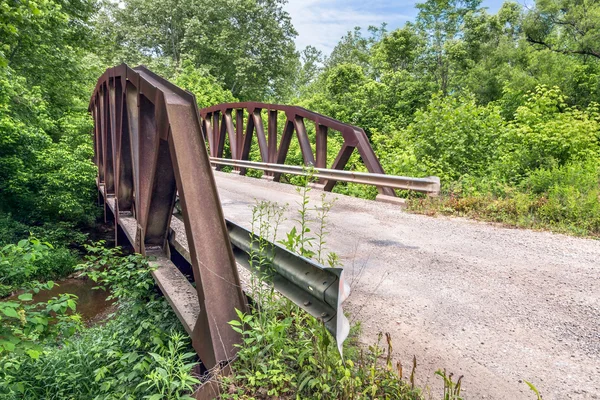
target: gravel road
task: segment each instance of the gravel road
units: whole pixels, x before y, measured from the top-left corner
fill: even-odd
[[[505,228],[458,218],[436,218],[406,213],[394,205],[329,194],[326,199],[338,198],[329,216],[327,247],[341,257],[353,291],[344,306],[363,327],[362,342],[372,344],[380,331],[392,333],[395,357],[403,362],[405,374],[409,374],[413,355],[417,358],[417,384],[430,389],[432,398],[441,398],[441,379],[433,375],[436,369],[445,369],[457,375],[464,375],[463,394],[465,399],[536,399],[523,381],[530,381],[536,385],[545,399],[600,399],[600,241],[570,237],[558,234]],[[249,229],[251,221],[251,207],[257,199],[290,204],[281,233],[293,226],[299,197],[292,186],[230,174],[215,172],[225,217]],[[312,205],[320,204],[321,191],[312,190]]]

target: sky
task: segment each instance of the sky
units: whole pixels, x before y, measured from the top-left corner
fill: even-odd
[[[307,45],[311,45],[322,51],[325,55],[329,55],[337,43],[349,30],[353,30],[356,25],[365,29],[370,25],[380,26],[383,21],[387,23],[388,31],[403,26],[406,21],[413,20],[417,13],[416,4],[422,1],[405,0],[289,0],[288,4],[284,6],[292,18],[292,22],[298,33],[295,41],[298,50],[304,49]],[[483,0],[482,7],[487,7],[489,13],[496,13],[505,0]]]

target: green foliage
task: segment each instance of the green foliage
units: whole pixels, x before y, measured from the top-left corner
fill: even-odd
[[[430,45],[423,50],[423,63],[426,68],[431,71],[431,76],[435,81],[438,88],[442,93],[447,94],[451,85],[451,81],[457,71],[452,67],[453,59],[457,58],[457,38],[461,32],[465,18],[481,11],[480,6],[481,0],[427,0],[416,5],[419,10],[416,21],[417,27]]]
[[[9,68],[1,68],[0,73],[0,82],[6,89],[0,97],[0,211],[10,212],[24,222],[37,222],[62,220],[77,222],[89,222],[96,215],[93,204],[95,168],[91,162],[92,146],[89,134],[91,130],[91,121],[87,113],[68,112],[60,120],[54,121],[50,113],[49,106],[38,88],[28,89],[26,81]],[[53,129],[60,129],[61,135],[59,139],[55,139],[51,136]]]
[[[498,167],[509,180],[518,181],[530,172],[540,168],[548,168],[554,166],[561,166],[569,162],[597,159],[600,155],[600,126],[597,114],[597,106],[593,105],[588,112],[568,107],[565,102],[565,98],[558,88],[548,88],[541,86],[526,97],[526,103],[517,109],[514,120],[509,126],[502,138],[499,151],[501,156]]]
[[[193,391],[195,385],[201,382],[198,379],[190,375],[190,370],[196,366],[198,362],[189,362],[190,359],[196,357],[196,352],[185,352],[188,346],[183,334],[175,332],[171,336],[167,346],[161,348],[160,354],[152,352],[148,353],[156,363],[155,369],[146,375],[146,380],[139,385],[144,386],[155,393],[144,397],[150,400],[172,399],[191,400],[194,399],[186,394]]]
[[[189,344],[177,331],[179,324],[166,301],[148,303],[147,307],[133,304],[123,304],[113,319],[100,326],[86,329],[60,347],[47,345],[37,359],[15,355],[0,359],[0,394],[9,399],[25,398],[30,399],[44,398],[49,399],[110,399],[125,398],[134,399],[151,398],[188,399],[183,393],[194,381],[189,372],[192,366],[187,360]],[[163,377],[156,377],[157,371],[164,371],[173,385],[170,389],[161,385]],[[169,393],[173,396],[165,397]]]
[[[380,28],[371,25],[368,29],[370,35],[364,38],[360,27],[355,27],[353,31],[348,31],[347,33],[334,48],[331,54],[326,60],[327,67],[335,67],[344,64],[350,64],[359,66],[365,68],[369,68],[370,48],[386,33],[386,25],[384,22]]]
[[[4,245],[12,243],[17,242],[23,238],[28,236],[30,227],[13,219],[10,214],[6,214],[0,213],[0,245]]]
[[[446,195],[438,199],[414,199],[409,202],[409,207],[415,211],[428,214],[434,214],[438,212],[500,222],[516,226],[532,228],[544,228],[577,235],[600,236],[600,166],[597,161],[591,160],[585,163],[573,163],[560,167],[536,170],[516,187],[496,184],[492,181],[476,182],[472,180],[452,186]]]
[[[496,15],[487,14],[479,1],[446,1],[428,0],[417,5],[419,12],[416,21],[393,31],[370,29],[372,35],[364,36],[358,27],[341,39],[320,74],[299,91],[300,105],[366,129],[386,173],[413,176],[437,175],[442,178],[442,199],[424,199],[413,195],[412,209],[427,212],[455,213],[525,226],[543,227],[581,234],[596,234],[596,168],[600,149],[597,100],[600,93],[600,62],[595,38],[598,32],[598,6],[563,1],[537,1],[531,11],[513,2],[505,2]],[[371,198],[375,195],[372,188],[338,184],[335,192]],[[556,184],[542,193],[530,191],[531,179],[550,175]],[[562,177],[575,175],[577,169],[581,170],[578,184],[567,183]],[[292,145],[290,156],[295,163],[302,163],[299,153]],[[354,161],[346,168],[361,170],[362,164]]]
[[[287,249],[300,255],[307,258],[313,258],[316,252],[311,249],[314,247],[315,238],[310,235],[311,230],[308,225],[309,217],[309,195],[310,189],[309,185],[312,180],[312,175],[309,175],[306,179],[304,185],[297,187],[296,190],[300,195],[301,199],[298,204],[299,206],[298,210],[299,218],[295,221],[298,223],[299,227],[294,226],[287,234],[286,239],[280,241]]]
[[[118,5],[106,1],[98,22],[98,30],[103,42],[107,44],[102,51],[113,65],[123,61],[134,63],[160,60],[167,71],[180,66],[183,60],[190,60],[194,67],[206,70],[224,84],[223,88],[232,92],[235,97],[246,100],[255,100],[285,97],[298,63],[298,57],[292,40],[296,33],[281,0],[258,1],[254,0],[242,2],[229,0],[218,2],[204,0],[198,1],[128,0]]]
[[[564,166],[537,170],[521,183],[522,190],[539,199],[539,207],[536,211],[536,215],[542,222],[551,226],[557,226],[565,230],[582,234],[589,233],[596,235],[600,234],[600,163],[596,160],[591,160],[585,163],[570,163]]]
[[[537,400],[542,400],[542,397],[537,388],[533,384],[528,381],[524,381],[528,386],[535,394],[537,398]]]
[[[304,257],[313,259],[323,265],[327,264],[330,268],[338,266],[338,258],[337,254],[330,252],[328,253],[326,248],[327,226],[327,216],[333,206],[336,199],[328,201],[326,193],[322,193],[319,204],[311,207],[309,194],[311,190],[310,184],[316,181],[314,177],[314,172],[310,167],[305,170],[306,175],[301,177],[301,184],[296,188],[296,192],[300,195],[300,199],[297,204],[298,206],[298,218],[294,221],[298,224],[294,226],[286,234],[286,238],[277,241],[290,251],[298,254]],[[262,224],[269,223],[272,218],[272,213],[259,213]],[[260,204],[254,210],[270,209],[270,205]],[[310,225],[317,225],[313,227],[314,231],[313,234]],[[272,238],[276,239],[276,231]],[[281,214],[276,215],[281,219]],[[268,231],[263,228],[262,231]]]
[[[199,108],[203,108],[222,103],[228,103],[238,101],[233,96],[230,91],[223,89],[217,80],[204,70],[195,68],[187,59],[183,64],[183,68],[178,73],[175,80],[175,84],[191,92],[195,95],[197,103]]]
[[[84,246],[86,250],[85,263],[81,264],[76,267],[82,277],[87,277],[100,284],[99,288],[105,290],[109,288],[111,293],[108,299],[116,298],[142,302],[155,299],[156,295],[153,291],[155,283],[152,277],[153,268],[149,264],[147,260],[138,254],[122,255],[120,247],[108,248],[104,247],[105,241],[99,242]]]
[[[409,125],[403,134],[405,142],[410,144],[418,165],[419,174],[426,174],[439,176],[444,182],[453,181],[464,175],[480,176],[488,169],[490,164],[497,156],[498,139],[504,128],[504,122],[495,107],[488,107],[478,106],[472,96],[458,97],[444,97],[435,95],[425,111],[416,111],[413,123]],[[388,151],[393,153],[399,140],[395,140]]]
[[[81,328],[81,321],[79,315],[75,314],[77,297],[69,294],[62,294],[58,297],[54,297],[47,302],[31,303],[33,297],[31,292],[24,292],[15,299],[8,301],[0,301],[0,360],[8,354],[17,357],[28,357],[34,360],[39,358],[43,350],[42,345],[53,342],[59,338],[68,338]],[[50,290],[55,284],[51,281],[44,284],[36,284],[33,289],[33,293],[37,293],[41,290]],[[72,314],[66,314],[69,310]]]
[[[401,380],[402,369],[399,364],[393,369],[391,360],[392,350],[391,341],[385,350],[377,343],[364,352],[355,351],[356,358],[342,360],[323,324],[285,300],[269,297],[261,305],[261,315],[239,313],[239,320],[230,321],[232,328],[243,335],[243,344],[238,351],[238,358],[232,367],[233,376],[222,378],[222,384],[227,392],[222,397],[226,399],[248,399],[258,397],[286,397],[291,396],[309,399],[355,399],[366,398],[407,399],[421,399],[420,392]],[[383,366],[380,360],[385,357],[386,362]]]
[[[91,120],[87,111],[87,97],[100,68],[98,61],[88,54],[91,39],[89,19],[95,8],[94,0],[77,0],[68,2],[31,0],[27,2],[3,2],[0,8],[0,211],[11,213],[15,219],[32,225],[50,221],[90,222],[95,216],[93,204],[95,170],[91,162]]]
[[[528,15],[524,25],[528,41],[543,48],[547,48],[557,52],[568,54],[584,54],[600,58],[600,48],[598,44],[600,37],[600,5],[592,1],[546,0],[537,0],[534,8]]]
[[[444,192],[441,199],[413,199],[410,208],[418,212],[456,214],[527,227],[542,227],[578,234],[598,235],[598,161],[600,157],[600,129],[597,104],[593,103],[585,109],[569,106],[565,95],[556,87],[538,86],[534,91],[527,94],[509,119],[502,118],[503,100],[479,106],[473,96],[433,96],[427,109],[415,113],[413,122],[391,137],[377,133],[373,138],[384,169],[389,173],[418,176],[435,175],[441,177]],[[363,188],[359,196],[367,197]]]
[[[453,374],[451,373],[447,375],[446,370],[438,370],[435,374],[441,377],[444,381],[444,393],[443,400],[458,400],[462,399],[460,396],[463,375],[462,377],[461,375],[455,383],[452,378]]]
[[[55,250],[59,250],[63,246],[72,247],[81,246],[87,239],[87,234],[77,230],[75,225],[71,222],[62,221],[54,222],[47,222],[40,225],[28,225],[15,220],[10,214],[0,213],[0,245],[10,244],[31,236],[35,236],[44,242],[48,242],[54,246]]]
[[[117,299],[118,310],[114,317],[100,326],[84,329],[76,336],[65,342],[40,342],[35,358],[15,353],[0,359],[0,397],[10,399],[24,398],[71,399],[115,399],[119,398],[138,399],[190,399],[188,395],[197,381],[191,374],[191,370],[196,364],[192,358],[189,341],[170,306],[154,285],[148,262],[140,255],[121,256],[119,249],[106,249],[100,243],[87,246],[89,253],[84,264],[79,267],[83,274],[95,280],[103,287],[110,287],[112,297]]]
[[[0,249],[0,297],[8,295],[13,291],[22,286],[27,286],[31,284],[36,280],[45,280],[62,277],[73,271],[74,267],[78,260],[69,249],[61,248],[55,249],[52,245],[47,242],[43,242],[32,236],[27,239],[22,239],[16,244],[8,244]]]

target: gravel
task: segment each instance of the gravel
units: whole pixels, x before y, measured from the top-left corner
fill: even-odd
[[[375,343],[379,332],[391,332],[394,345],[394,356],[404,364],[405,374],[410,374],[413,354],[417,359],[417,384],[430,390],[434,398],[441,398],[441,379],[433,374],[438,369],[445,369],[457,376],[464,375],[462,393],[465,399],[535,399],[524,380],[536,385],[545,399],[600,399],[600,241],[542,232],[506,228],[459,218],[431,217],[406,213],[394,205],[329,194],[326,199],[338,198],[329,215],[327,247],[339,255],[353,290],[344,306],[355,322],[360,321],[363,329],[361,341],[367,344]],[[299,197],[294,187],[264,180],[216,172],[216,178],[226,218],[249,228],[251,221],[251,207],[257,199],[289,204],[285,221],[279,231],[281,236],[293,226]],[[314,190],[310,193],[314,206],[320,204],[321,191]]]

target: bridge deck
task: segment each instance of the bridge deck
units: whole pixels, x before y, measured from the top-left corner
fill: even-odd
[[[593,378],[600,373],[600,339],[597,328],[600,315],[598,295],[600,291],[600,242],[547,233],[504,228],[462,219],[434,218],[402,212],[397,206],[327,193],[327,199],[338,198],[329,216],[327,246],[340,256],[352,286],[352,293],[346,304],[352,318],[362,322],[365,342],[374,342],[379,331],[392,333],[395,353],[402,361],[405,373],[409,373],[413,355],[417,355],[419,383],[438,388],[441,380],[433,375],[434,369],[445,368],[457,375],[465,374],[464,393],[467,399],[499,398],[530,399],[532,394],[521,380],[534,381],[546,399],[565,398],[564,390],[578,390],[569,398],[587,398],[594,393],[600,393],[600,380]],[[279,231],[281,238],[293,225],[299,197],[292,186],[215,171],[219,193],[226,218],[250,229],[251,207],[257,199],[290,204],[285,221]],[[319,204],[322,191],[314,190],[310,194],[314,205]]]

